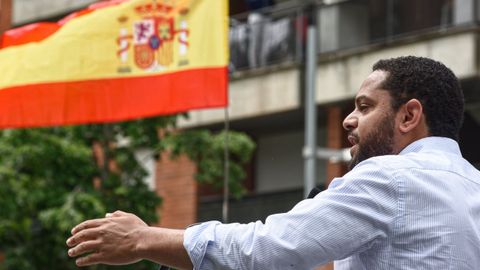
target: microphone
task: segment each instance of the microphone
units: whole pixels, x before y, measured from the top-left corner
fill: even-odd
[[[319,193],[323,190],[318,187],[314,187],[310,192],[307,197],[308,199],[313,198]]]

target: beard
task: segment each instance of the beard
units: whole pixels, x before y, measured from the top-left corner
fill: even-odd
[[[360,140],[357,135],[351,134],[357,138],[357,151],[353,155],[348,167],[350,171],[359,163],[369,158],[376,156],[386,155],[393,154],[393,147],[394,125],[394,115],[390,113],[385,116],[377,125],[378,128],[369,133],[365,137]]]

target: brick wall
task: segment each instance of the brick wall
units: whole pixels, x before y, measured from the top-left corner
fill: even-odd
[[[343,111],[341,107],[330,107],[327,111],[327,147],[334,149],[340,149],[348,146],[346,142],[346,132],[343,128],[342,122],[343,124],[344,115]],[[340,162],[334,163],[329,161],[327,165],[327,169],[326,188],[328,185],[335,177],[343,176],[347,171],[347,167],[345,163]]]
[[[0,0],[0,34],[1,34],[6,30],[10,29],[11,28],[12,16],[12,0]]]
[[[158,194],[162,197],[163,201],[159,210],[160,221],[158,225],[162,227],[175,228],[184,228],[188,225],[197,222],[198,186],[194,178],[196,171],[196,167],[194,163],[186,157],[182,156],[174,160],[171,160],[168,153],[163,153],[157,165],[156,172],[156,189]]]

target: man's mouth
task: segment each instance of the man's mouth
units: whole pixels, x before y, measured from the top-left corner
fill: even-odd
[[[351,134],[349,134],[347,138],[348,138],[348,141],[353,145],[351,146],[356,146],[354,145],[358,144],[359,138],[358,140],[358,136]]]
[[[358,147],[358,143],[359,141],[358,136],[357,136],[353,134],[349,134],[347,138],[348,138],[348,140],[352,145],[352,147],[350,149],[350,154],[352,157],[354,156],[356,152]]]

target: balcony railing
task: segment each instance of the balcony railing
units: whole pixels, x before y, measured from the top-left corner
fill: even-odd
[[[453,28],[476,25],[480,0],[330,0],[326,0],[316,5],[316,17],[318,24],[318,53],[324,54],[381,43],[386,43],[413,36],[442,31]],[[230,72],[254,69],[288,63],[300,63],[303,58],[306,40],[307,14],[310,10],[300,1],[291,1],[282,5],[259,10],[253,12],[236,15],[231,17],[230,40]]]
[[[245,13],[237,15],[232,17],[230,23],[230,72],[248,69],[253,69],[288,62],[296,62],[300,60],[302,55],[304,41],[303,30],[306,24],[303,10],[299,5],[287,8],[275,8],[263,9],[257,12]]]

